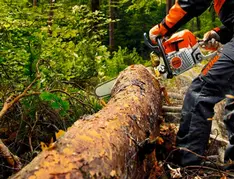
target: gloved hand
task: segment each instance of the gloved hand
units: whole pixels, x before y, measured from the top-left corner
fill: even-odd
[[[152,43],[155,44],[156,44],[156,37],[160,36],[164,36],[166,34],[167,30],[162,24],[158,24],[156,25],[152,28],[150,29],[149,33],[149,37]]]
[[[203,37],[203,44],[201,44],[205,46],[205,48],[212,49],[217,49],[219,46],[220,37],[217,33],[217,32],[213,30],[209,30],[211,31],[206,32]]]

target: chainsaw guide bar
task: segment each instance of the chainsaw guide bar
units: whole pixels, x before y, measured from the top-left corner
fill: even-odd
[[[96,96],[100,98],[103,97],[107,96],[111,94],[111,91],[113,87],[115,84],[117,78],[115,78],[110,80],[105,82],[104,82],[100,84],[95,88],[95,92]]]

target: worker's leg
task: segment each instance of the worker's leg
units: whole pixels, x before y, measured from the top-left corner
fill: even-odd
[[[234,159],[234,90],[233,88],[230,92],[230,96],[227,97],[227,103],[226,101],[225,111],[224,122],[226,126],[228,132],[228,136],[230,143],[227,147],[226,152],[225,150],[224,161],[226,163],[228,163],[230,159],[231,160],[233,161]],[[232,170],[233,168],[234,166],[232,166]]]
[[[225,111],[224,122],[226,126],[228,133],[228,139],[229,137],[230,144],[234,145],[234,87],[232,92],[231,90],[230,92],[230,96],[227,97],[227,103],[226,101]]]
[[[223,99],[223,96],[220,96],[220,92],[214,87],[213,87],[199,76],[199,77],[194,80],[189,89],[185,97],[182,112],[182,116],[179,130],[177,136],[177,147],[182,147],[190,150],[200,155],[203,155],[205,151],[208,142],[211,129],[211,120],[208,118],[212,118],[214,114],[213,108],[216,103]],[[187,165],[200,164],[200,158],[190,152],[181,149],[180,153],[179,164],[183,166]]]
[[[231,145],[229,144],[226,149],[224,157],[224,162],[228,164],[230,160],[234,161],[234,145]]]
[[[186,148],[200,155],[204,155],[205,150],[208,142],[211,128],[211,120],[208,120],[213,117],[214,113],[213,109],[215,104],[224,98],[225,98],[225,94],[229,91],[234,80],[233,73],[234,75],[234,63],[232,59],[234,56],[233,45],[234,47],[234,42],[232,41],[224,46],[223,52],[218,59],[211,60],[202,72],[200,76],[193,81],[186,95],[183,106],[182,113],[182,117],[181,121],[180,128],[177,135],[177,147],[181,147]],[[200,160],[202,159],[188,151],[184,150],[180,150],[180,157],[179,164],[183,166],[187,165],[198,164],[202,161]]]

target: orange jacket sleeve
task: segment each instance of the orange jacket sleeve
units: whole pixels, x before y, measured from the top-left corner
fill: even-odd
[[[165,17],[161,23],[161,25],[163,25],[166,30],[165,35],[170,35],[180,28],[179,27],[186,23],[191,19],[194,17],[198,16],[204,12],[211,4],[212,0],[177,0],[176,2],[169,11],[168,15]]]

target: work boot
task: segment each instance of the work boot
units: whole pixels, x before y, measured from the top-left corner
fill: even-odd
[[[224,162],[227,163],[231,160],[232,161],[234,161],[234,145],[229,144],[225,152],[224,158]]]
[[[225,170],[234,170],[234,165],[233,160],[234,162],[234,145],[229,144],[225,152],[224,159],[225,164],[223,168]]]
[[[202,160],[195,155],[189,152],[182,150],[177,150],[175,151],[174,151],[171,160],[172,158],[171,162],[178,166],[183,167],[191,165],[200,165],[201,161]]]

